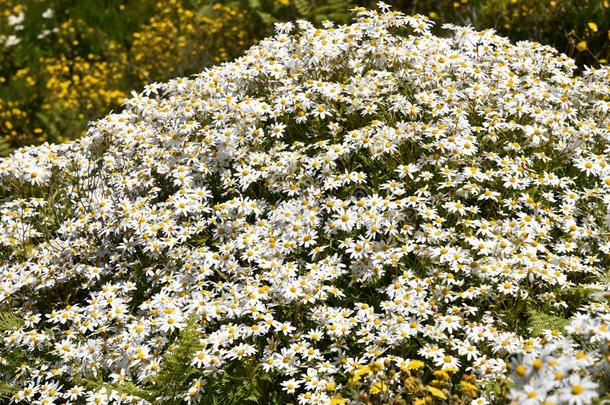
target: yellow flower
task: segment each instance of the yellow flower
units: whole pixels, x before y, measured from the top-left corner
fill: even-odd
[[[450,380],[450,377],[448,373],[444,370],[435,370],[433,373],[434,376],[442,380]]]
[[[371,373],[371,369],[367,366],[360,366],[359,365],[358,370],[354,371],[352,375],[349,380],[350,385],[351,384],[356,382],[359,381],[361,376]]]
[[[447,399],[447,398],[444,392],[437,388],[431,386],[427,386],[426,389],[435,397],[443,399]]]
[[[476,386],[465,381],[461,381],[460,383],[460,387],[462,391],[472,397],[476,396],[477,392],[477,388]]]
[[[346,403],[347,401],[342,396],[338,395],[339,396],[333,396],[331,399],[330,405],[342,405]]]
[[[384,392],[388,390],[388,386],[384,382],[380,381],[375,383],[370,387],[369,392],[369,393],[373,394],[377,394],[381,392]]]
[[[419,360],[411,360],[407,366],[407,369],[410,370],[416,370],[420,369],[424,367],[425,363]]]
[[[598,31],[598,27],[596,23],[594,22],[588,22],[588,26],[591,31],[596,32]]]
[[[583,40],[576,45],[576,49],[580,52],[585,52],[583,51],[587,50],[587,42]]]

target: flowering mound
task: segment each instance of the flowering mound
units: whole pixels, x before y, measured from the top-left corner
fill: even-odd
[[[508,398],[519,404],[588,403],[606,388],[610,311],[604,293],[608,289],[610,174],[609,69],[589,70],[576,77],[573,62],[548,47],[526,42],[514,44],[491,33],[447,25],[447,38],[431,35],[427,19],[360,9],[353,25],[317,29],[305,22],[279,25],[276,37],[261,42],[236,61],[210,69],[192,78],[151,85],[127,102],[124,111],[93,123],[87,137],[75,143],[25,148],[0,161],[0,282],[3,392],[24,403],[300,403],[304,404],[391,403],[506,403]]]

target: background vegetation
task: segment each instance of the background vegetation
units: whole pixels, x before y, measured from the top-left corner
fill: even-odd
[[[144,84],[193,73],[209,65],[233,58],[261,38],[273,33],[273,22],[303,18],[316,22],[328,19],[346,23],[350,17],[349,8],[361,5],[373,6],[375,1],[351,0],[247,0],[225,1],[195,0],[5,0],[0,5],[0,157],[20,146],[45,142],[62,142],[80,136],[86,129],[87,123],[117,109],[130,91],[141,89]],[[515,41],[527,39],[551,45],[574,58],[580,66],[608,63],[610,48],[610,0],[398,0],[390,3],[400,11],[424,14],[437,21],[472,25],[480,29],[493,28]]]

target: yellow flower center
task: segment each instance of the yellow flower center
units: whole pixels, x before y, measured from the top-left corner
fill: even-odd
[[[584,388],[583,386],[579,384],[576,384],[572,387],[571,392],[574,395],[579,395],[583,393],[584,392]]]

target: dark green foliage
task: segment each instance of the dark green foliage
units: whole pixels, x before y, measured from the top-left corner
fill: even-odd
[[[263,371],[257,361],[252,359],[240,362],[235,362],[228,367],[225,375],[218,378],[208,378],[206,385],[206,393],[201,403],[207,405],[238,404],[264,405],[281,404],[291,404],[283,393],[280,388],[279,381],[271,375]]]

